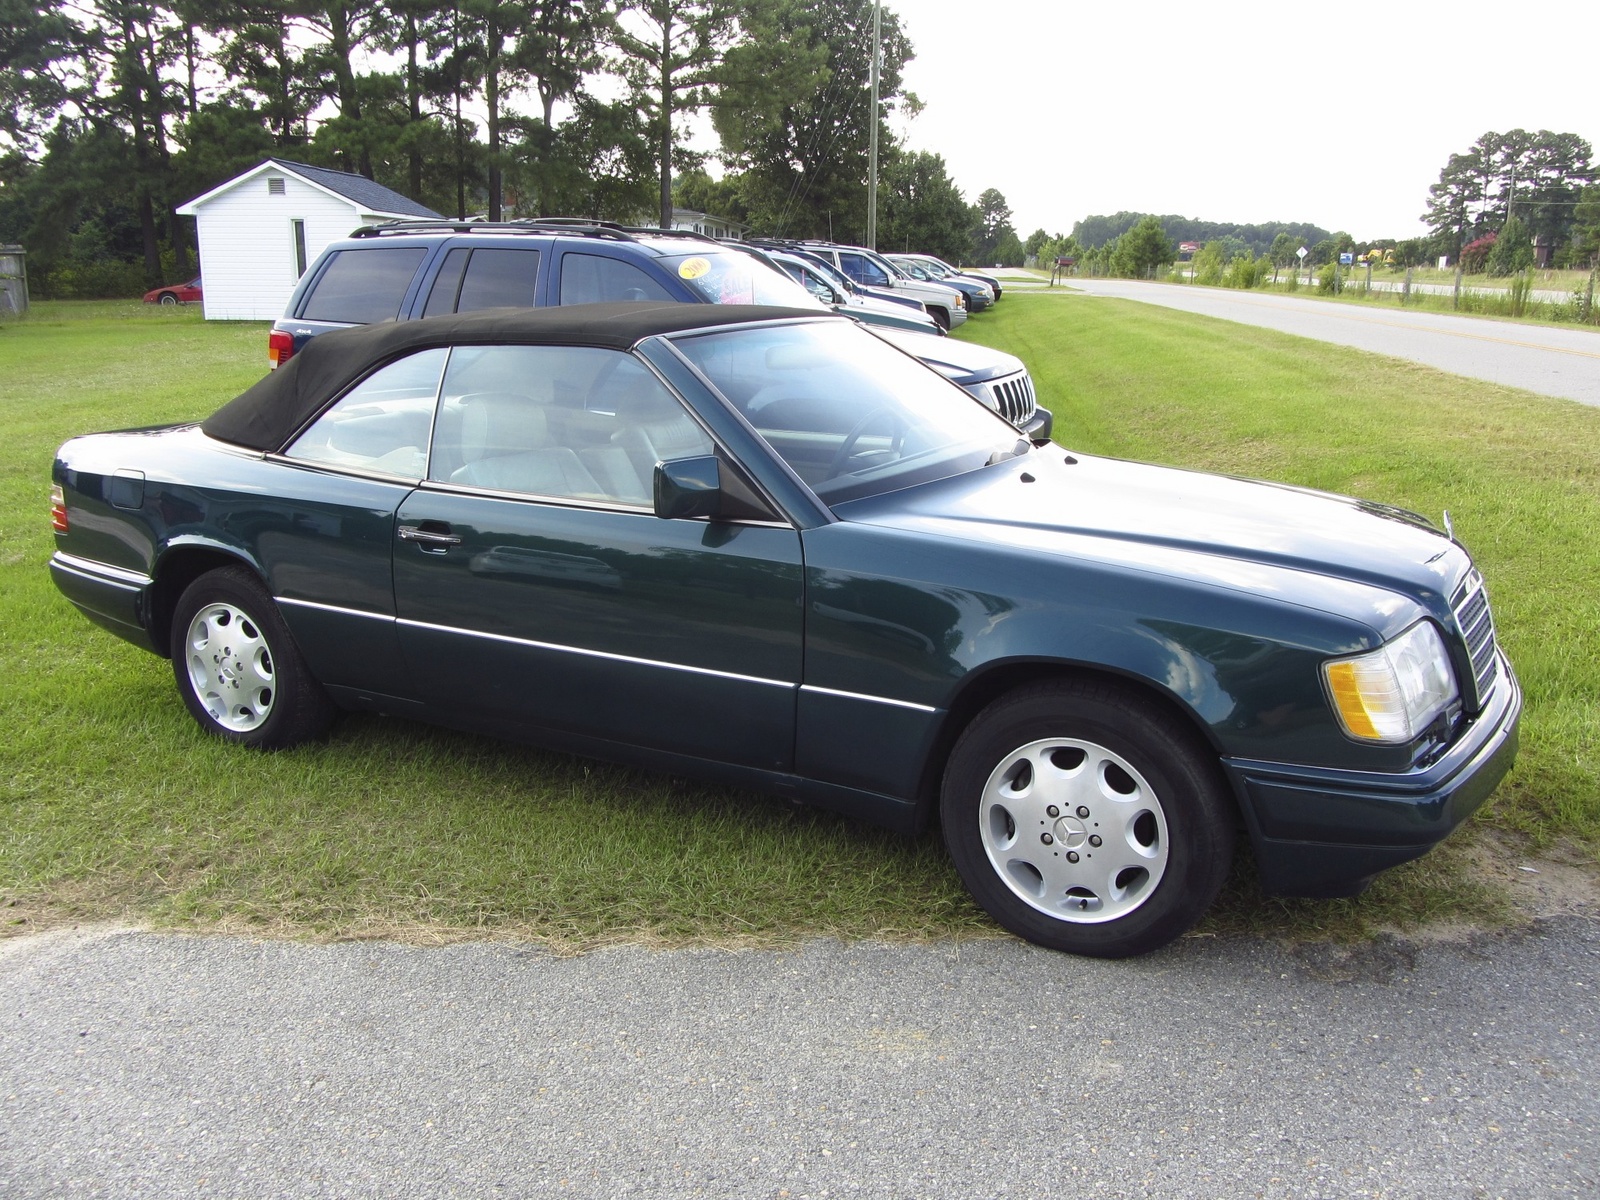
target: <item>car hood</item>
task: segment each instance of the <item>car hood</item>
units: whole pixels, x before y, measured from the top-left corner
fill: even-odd
[[[834,307],[848,315],[858,315],[863,312],[882,315],[905,323],[897,327],[907,330],[915,336],[929,337],[936,342],[942,340],[943,336],[935,322],[920,307],[913,309],[908,305],[858,293],[851,295],[844,305]],[[916,333],[918,328],[926,328],[926,333]]]
[[[959,383],[966,384],[1018,373],[1025,369],[1023,362],[1013,355],[959,339],[892,330],[873,330],[878,335],[905,352],[916,357]]]
[[[1094,560],[1190,577],[1241,590],[1290,596],[1298,603],[1371,619],[1373,599],[1365,588],[1376,587],[1408,596],[1436,611],[1470,565],[1465,551],[1423,517],[1398,508],[1290,486],[1069,453],[1052,446],[964,475],[840,505],[835,511],[841,519],[899,527],[906,531],[1006,545],[1019,551]],[[1285,570],[1303,576],[1297,583],[1286,580]]]

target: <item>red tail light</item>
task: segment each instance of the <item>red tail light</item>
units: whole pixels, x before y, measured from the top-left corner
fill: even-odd
[[[269,360],[270,368],[275,370],[281,365],[289,360],[294,354],[294,338],[289,332],[274,330],[269,334]]]
[[[69,533],[69,524],[63,489],[58,485],[53,485],[50,491],[51,511],[51,522],[53,530],[57,533]]]

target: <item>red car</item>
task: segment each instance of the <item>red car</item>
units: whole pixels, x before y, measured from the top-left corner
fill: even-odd
[[[143,303],[158,303],[162,305],[176,305],[182,303],[199,303],[203,297],[201,276],[186,283],[163,286],[146,293],[143,297]]]

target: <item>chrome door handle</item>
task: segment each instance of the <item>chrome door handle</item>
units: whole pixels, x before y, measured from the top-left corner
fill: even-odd
[[[461,544],[462,540],[461,536],[448,533],[424,529],[417,526],[401,525],[396,532],[401,540],[418,543],[420,548],[441,548]]]

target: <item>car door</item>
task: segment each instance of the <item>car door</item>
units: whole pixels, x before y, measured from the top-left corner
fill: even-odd
[[[713,441],[684,405],[636,357],[588,347],[490,346],[453,349],[442,391],[427,482],[405,499],[397,516],[393,574],[399,636],[409,671],[423,701],[479,724],[559,731],[771,770],[792,765],[795,700],[802,666],[802,566],[798,531],[777,523],[658,519],[651,508],[650,485],[655,462],[712,453]]]
[[[519,234],[512,244],[485,245],[474,242],[452,243],[423,282],[416,298],[421,307],[415,316],[430,317],[500,307],[537,307],[540,303],[541,286],[540,269],[548,259],[553,238],[534,239]]]
[[[890,276],[875,262],[863,254],[845,251],[839,251],[839,268],[856,283],[866,286],[890,288],[894,286]]]

